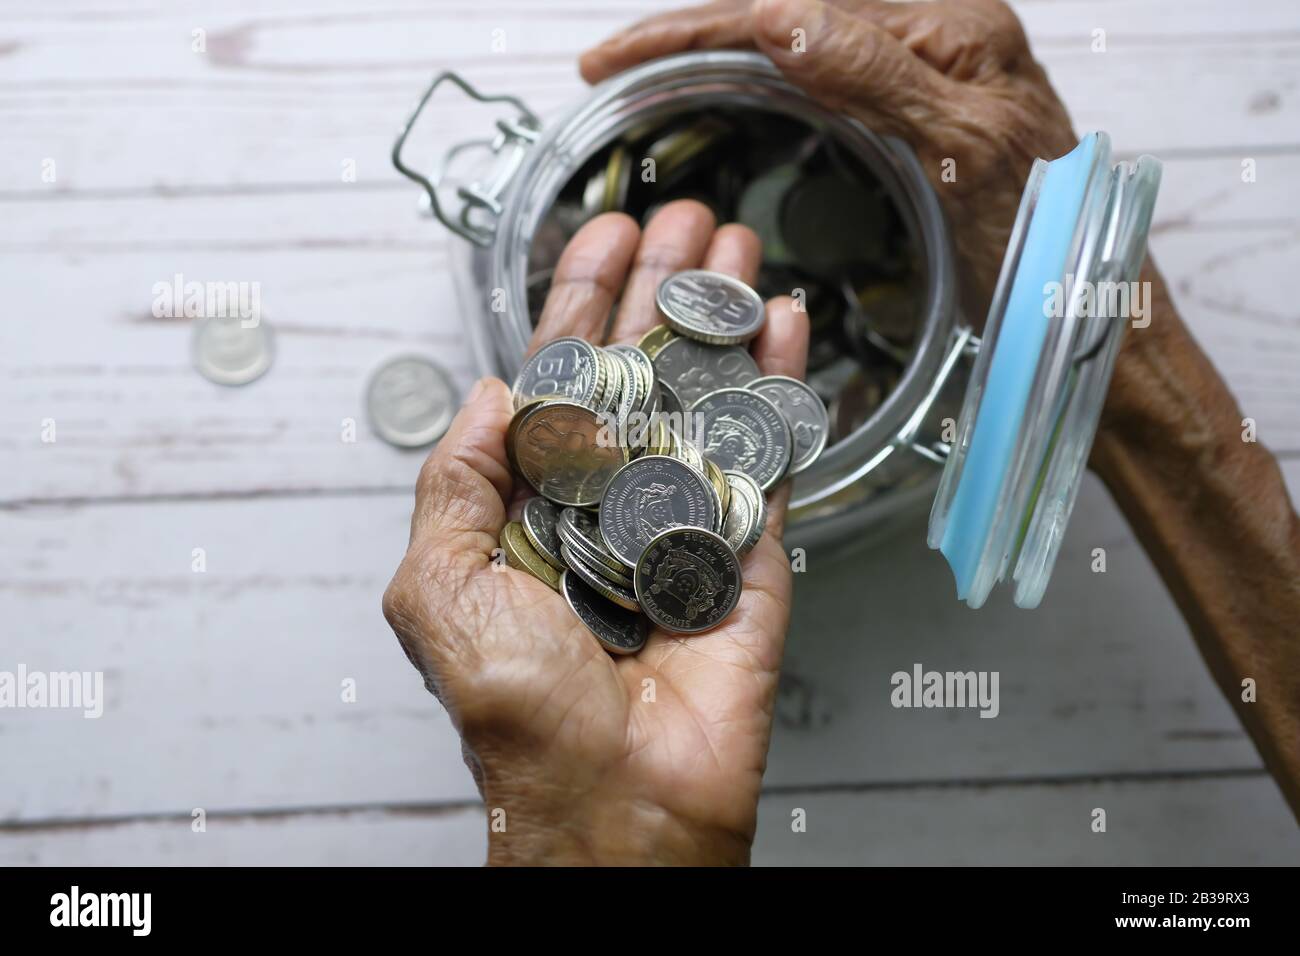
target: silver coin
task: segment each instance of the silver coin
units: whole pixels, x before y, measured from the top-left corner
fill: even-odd
[[[744,386],[761,375],[758,366],[745,348],[740,346],[713,347],[683,336],[669,342],[658,351],[653,360],[656,373],[662,381],[672,388],[683,408],[690,410],[696,401],[711,392],[724,388]]]
[[[561,513],[556,529],[561,542],[580,555],[590,563],[599,564],[611,572],[626,577],[631,568],[610,553],[603,540],[596,518],[586,510],[566,507]]]
[[[636,567],[635,592],[642,611],[653,623],[675,633],[697,633],[716,627],[734,610],[740,598],[743,582],[739,558],[722,537],[710,531],[694,528],[676,528],[658,535],[645,549]]]
[[[192,359],[196,368],[204,377],[217,384],[234,386],[247,384],[257,379],[269,369],[273,354],[273,341],[269,324],[260,320],[248,326],[239,316],[202,318],[194,326],[191,345]]]
[[[687,270],[670,275],[660,283],[656,296],[656,302],[668,325],[681,334],[708,343],[718,345],[734,345],[748,341],[758,334],[765,322],[765,307],[759,295],[745,283],[725,274],[703,270]]]
[[[648,455],[633,461],[619,470],[606,487],[599,509],[599,526],[602,537],[610,553],[629,566],[635,566],[643,550],[656,535],[675,527],[713,528],[717,519],[715,493],[706,476],[675,458],[661,455]]]
[[[590,565],[570,550],[565,547],[565,557],[568,562],[568,571],[576,574],[585,583],[605,599],[631,611],[639,611],[639,606],[635,594],[631,587],[631,582],[627,585],[612,581],[597,568]]]
[[[536,496],[526,501],[523,508],[521,522],[525,535],[534,549],[547,563],[563,571],[566,565],[561,554],[561,544],[556,531],[556,525],[559,519],[560,510],[549,500],[541,496]]]
[[[558,504],[583,507],[596,506],[607,481],[630,457],[626,448],[605,442],[604,426],[597,413],[588,407],[565,401],[535,400],[515,413],[507,433],[507,451],[515,468],[536,491]]]
[[[581,338],[565,337],[546,343],[525,363],[516,379],[513,391],[515,409],[537,398],[557,398],[590,407],[602,396],[605,385],[604,370],[595,346]]]
[[[785,416],[790,427],[793,441],[793,451],[789,474],[794,475],[806,469],[816,461],[826,446],[829,434],[830,419],[826,407],[815,391],[804,382],[785,376],[766,376],[749,383],[750,390],[772,401]]]
[[[572,568],[581,565],[584,570],[594,573],[603,581],[619,586],[630,591],[633,586],[633,582],[630,576],[631,569],[625,568],[626,574],[614,571],[605,564],[592,560],[586,555],[570,546],[567,540],[561,542],[561,553],[567,567]]]
[[[629,654],[637,652],[645,645],[648,634],[647,622],[643,616],[620,607],[601,597],[575,574],[568,570],[561,573],[560,591],[571,609],[607,651],[618,654]]]
[[[731,491],[729,507],[721,533],[738,556],[743,556],[756,545],[766,527],[767,508],[764,493],[753,479],[742,472],[728,470],[724,474]]]
[[[642,388],[642,398],[638,410],[642,412],[649,412],[653,400],[656,387],[656,379],[653,362],[647,354],[638,347],[633,345],[618,344],[610,346],[606,350],[618,353],[630,362],[638,374]]]
[[[443,437],[453,418],[459,401],[452,378],[445,370],[426,359],[418,356],[402,356],[385,363],[371,377],[367,390],[367,407],[370,426],[380,438],[398,447],[413,448],[428,445]]]
[[[769,489],[785,475],[791,459],[792,439],[789,425],[781,412],[770,400],[743,388],[728,388],[706,395],[692,409],[702,416],[703,436],[702,452],[725,470],[737,470],[749,475],[764,490]]]

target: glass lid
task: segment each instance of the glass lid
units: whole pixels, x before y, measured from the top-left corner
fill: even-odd
[[[1091,446],[1126,324],[1147,295],[1137,283],[1162,167],[1152,156],[1112,166],[1109,136],[1092,132],[1066,157],[1034,163],[1022,198],[959,419],[956,436],[932,507],[928,542],[943,553],[955,575],[958,597],[978,609],[995,584],[1011,575],[1016,605],[1029,609],[1039,604],[1055,561]]]

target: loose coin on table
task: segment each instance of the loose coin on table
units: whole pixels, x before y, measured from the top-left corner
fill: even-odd
[[[738,557],[722,537],[710,531],[696,528],[674,528],[655,537],[645,549],[636,567],[635,590],[642,611],[653,623],[676,633],[695,633],[709,630],[723,621],[738,604],[742,588],[742,574]]]
[[[605,367],[595,346],[579,337],[565,337],[549,341],[527,360],[516,379],[513,391],[514,404],[516,409],[537,398],[556,398],[571,401],[577,404],[592,406],[605,393]]]
[[[556,530],[560,512],[556,505],[540,495],[526,500],[523,508],[521,523],[526,536],[536,552],[553,567],[562,570],[567,567],[560,553],[560,543]]]
[[[703,433],[703,452],[725,470],[739,470],[753,478],[763,490],[769,489],[785,475],[791,459],[792,441],[790,427],[781,411],[770,400],[744,388],[727,388],[712,393],[702,398],[692,409],[702,416]]]
[[[567,570],[560,575],[560,590],[572,611],[592,633],[606,650],[618,654],[631,654],[641,649],[645,644],[648,634],[647,620],[644,616],[620,607],[601,597],[571,571]]]
[[[792,458],[788,474],[797,474],[812,465],[824,450],[828,439],[830,422],[826,407],[815,391],[806,383],[790,377],[775,375],[757,379],[747,385],[750,390],[770,400],[784,415],[791,429],[793,444]]]
[[[734,345],[749,341],[759,333],[765,321],[764,303],[757,293],[745,283],[725,274],[704,270],[687,270],[672,274],[662,281],[657,291],[656,302],[668,325],[682,335],[713,345]]]
[[[516,413],[508,434],[507,449],[517,470],[538,492],[556,503],[574,506],[593,506],[600,501],[603,489],[613,474],[629,460],[629,450],[624,446],[601,442],[602,423],[596,412],[587,407],[570,402],[539,400],[524,406]]]
[[[610,552],[626,565],[635,566],[643,550],[656,535],[667,529],[683,526],[713,529],[717,518],[716,493],[703,473],[675,458],[649,454],[635,460],[623,468],[610,480],[600,504],[599,525],[602,538]]]
[[[248,384],[263,375],[270,367],[273,352],[270,328],[263,320],[248,324],[238,316],[202,318],[194,326],[192,342],[192,357],[196,368],[205,377],[217,384],[234,386]]]
[[[744,386],[761,375],[758,366],[747,349],[741,346],[710,346],[682,336],[665,344],[653,357],[656,374],[672,388],[684,408],[690,411],[695,403],[706,394],[723,388]]]
[[[500,542],[508,564],[512,567],[530,574],[555,589],[559,588],[559,571],[544,560],[534,549],[528,540],[521,523],[512,521],[507,523],[503,529]]]
[[[430,361],[416,356],[402,356],[389,361],[378,369],[371,378],[367,390],[367,409],[371,427],[380,438],[398,447],[411,448],[425,446],[439,439],[450,425],[458,403],[455,387],[448,373]]]

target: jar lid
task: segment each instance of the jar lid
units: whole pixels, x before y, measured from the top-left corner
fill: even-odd
[[[1046,588],[1078,490],[1127,321],[1149,304],[1146,291],[1137,283],[1161,172],[1160,162],[1149,156],[1112,166],[1109,136],[1092,132],[1068,154],[1052,162],[1035,160],[1021,201],[958,422],[956,437],[945,465],[931,513],[928,542],[946,557],[956,579],[958,596],[974,608],[981,607],[995,584],[1010,575],[1018,607],[1036,608]]]

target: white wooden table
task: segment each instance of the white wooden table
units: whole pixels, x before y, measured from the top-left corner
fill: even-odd
[[[396,125],[433,71],[451,66],[490,90],[518,93],[544,115],[581,94],[574,53],[655,6],[631,0],[552,4],[437,0],[244,0],[165,4],[106,0],[10,0],[0,10],[0,274],[8,311],[0,337],[0,669],[104,670],[108,705],[98,722],[64,711],[0,711],[0,863],[479,863],[485,844],[483,818],[452,727],[407,664],[379,613],[380,595],[403,550],[418,455],[394,451],[361,428],[357,443],[340,442],[341,419],[364,421],[363,387],[374,366],[401,350],[431,353],[467,386],[473,375],[448,276],[448,235],[414,213],[415,194],[386,160]],[[1300,837],[1276,787],[1209,677],[1170,599],[1099,483],[1088,480],[1044,606],[1026,614],[1002,599],[975,613],[951,599],[951,578],[917,523],[853,561],[816,561],[802,577],[755,855],[757,863],[1250,863],[1300,860]],[[1188,321],[1300,488],[1300,315],[1292,289],[1300,243],[1300,16],[1291,0],[1022,0],[1018,8],[1079,129],[1106,128],[1125,157],[1149,151],[1167,162],[1151,247]],[[187,320],[154,319],[151,288],[178,273],[197,281],[256,281],[279,348],[272,371],[249,388],[221,389],[192,371]],[[938,669],[1000,669],[1002,715],[891,709],[888,675],[917,661]],[[480,132],[454,104],[439,112],[450,139]],[[1091,808],[1107,808],[1108,833],[1090,832]],[[1109,553],[1107,574],[1089,572],[1095,546]],[[791,833],[793,807],[808,811],[808,833]],[[206,549],[207,573],[191,572],[193,548]],[[507,53],[490,53],[494,30],[505,30]],[[43,420],[57,422],[57,442],[41,442]],[[193,809],[205,809],[207,832],[192,832]],[[1241,180],[1245,158],[1256,160],[1257,182]],[[340,700],[345,679],[356,681],[357,702]],[[1097,28],[1107,31],[1107,52],[1090,49]],[[192,52],[195,29],[205,30],[206,52]]]

